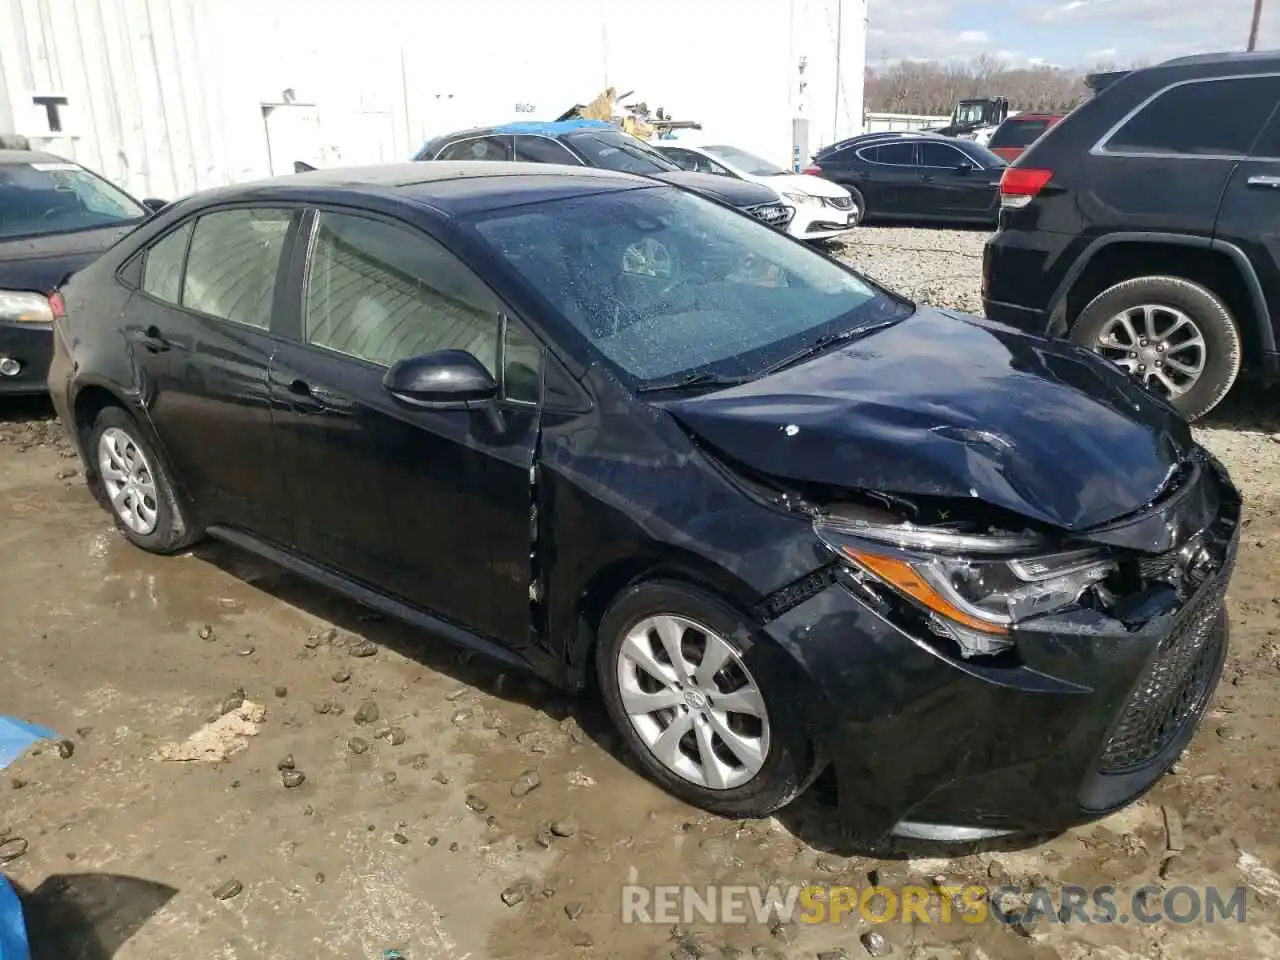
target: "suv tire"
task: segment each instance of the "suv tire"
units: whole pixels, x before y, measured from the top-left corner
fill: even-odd
[[[93,461],[97,487],[119,530],[135,545],[156,554],[169,554],[182,549],[199,539],[200,533],[192,529],[162,462],[131,416],[120,407],[108,406],[99,413],[89,433],[87,452]]]
[[[597,677],[606,710],[633,757],[652,780],[686,802],[727,817],[765,817],[789,803],[811,784],[823,767],[795,706],[797,692],[787,681],[786,653],[753,635],[747,620],[719,599],[699,589],[672,581],[650,581],[627,588],[614,600],[601,621],[595,658]],[[750,763],[735,755],[720,730],[742,746],[752,744],[756,749]],[[700,666],[714,648],[717,667],[712,678],[701,677]],[[650,712],[646,697],[664,697],[672,703]],[[667,652],[675,647],[682,662],[676,667]],[[733,709],[739,704],[757,712],[752,717]],[[705,744],[711,744],[712,762],[702,757]]]
[[[1102,292],[1085,307],[1071,329],[1071,340],[1114,361],[1167,400],[1190,421],[1202,417],[1221,402],[1235,382],[1242,364],[1242,343],[1239,328],[1224,302],[1208,288],[1182,278],[1170,276],[1144,276],[1121,282]],[[1178,350],[1190,332],[1197,332],[1205,345],[1200,353],[1201,371],[1184,392],[1172,397],[1149,372],[1140,373],[1135,367],[1144,359],[1143,349],[1159,343],[1162,356],[1180,357],[1179,363],[1195,353],[1194,346]],[[1140,339],[1127,359],[1115,344],[1127,341],[1129,328],[1139,336],[1154,332],[1170,338]],[[1181,377],[1164,366],[1166,376]],[[1142,326],[1144,316],[1155,328]]]

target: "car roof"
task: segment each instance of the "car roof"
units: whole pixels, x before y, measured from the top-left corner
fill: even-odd
[[[1036,112],[1027,112],[1010,116],[1004,121],[1010,123],[1020,121],[1032,120],[1034,121],[1060,119],[1066,115],[1062,113]]]
[[[603,120],[575,119],[574,120],[541,122],[537,121],[519,121],[496,126],[491,129],[493,133],[555,136],[570,134],[575,132],[609,130],[621,132],[615,124]]]
[[[70,162],[56,155],[41,151],[2,149],[0,153],[0,165],[9,165],[57,162],[61,163]]]
[[[538,201],[620,190],[659,186],[654,181],[634,175],[588,167],[537,163],[494,161],[436,161],[427,163],[411,161],[372,166],[322,169],[219,188],[194,195],[188,201],[199,206],[239,201],[291,200],[316,203],[343,200],[404,202],[453,214],[510,207]]]
[[[1171,59],[1147,68],[1153,70],[1170,67],[1178,67],[1192,65],[1217,66],[1263,66],[1269,63],[1280,63],[1280,50],[1249,51],[1229,51],[1195,54]]]

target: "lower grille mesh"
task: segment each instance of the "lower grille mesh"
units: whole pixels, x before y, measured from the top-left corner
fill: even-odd
[[[1130,695],[1100,757],[1099,770],[1105,773],[1118,773],[1140,767],[1150,762],[1168,747],[1189,722],[1194,722],[1203,711],[1210,695],[1216,667],[1226,635],[1219,627],[1230,570],[1224,570],[1201,593],[1184,612],[1178,626],[1162,643]]]

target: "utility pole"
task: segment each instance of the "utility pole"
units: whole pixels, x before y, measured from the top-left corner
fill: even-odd
[[[1263,0],[1254,0],[1251,28],[1247,47],[1247,51],[1255,51],[1257,40],[1263,3]]]
[[[832,142],[836,142],[839,138],[838,132],[841,82],[841,60],[843,41],[842,33],[843,9],[843,0],[836,0],[837,10],[835,67],[835,81],[833,119]],[[1262,0],[1256,0],[1259,4]]]

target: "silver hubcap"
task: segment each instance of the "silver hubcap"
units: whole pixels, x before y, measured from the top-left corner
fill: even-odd
[[[98,446],[99,468],[106,491],[115,513],[129,529],[144,537],[155,531],[158,520],[158,502],[154,474],[143,452],[126,432],[118,428],[109,428],[101,435]]]
[[[1207,350],[1203,335],[1193,320],[1181,310],[1167,305],[1144,304],[1129,308],[1108,320],[1095,340],[1094,350],[1114,362],[1149,387],[1171,399],[1183,396],[1199,382],[1206,364]]]
[[[665,767],[690,782],[714,790],[729,790],[748,782],[759,772],[769,752],[770,728],[762,694],[734,649],[713,631],[687,618],[662,614],[639,622],[627,635],[618,654],[616,669],[623,706],[637,734]]]

